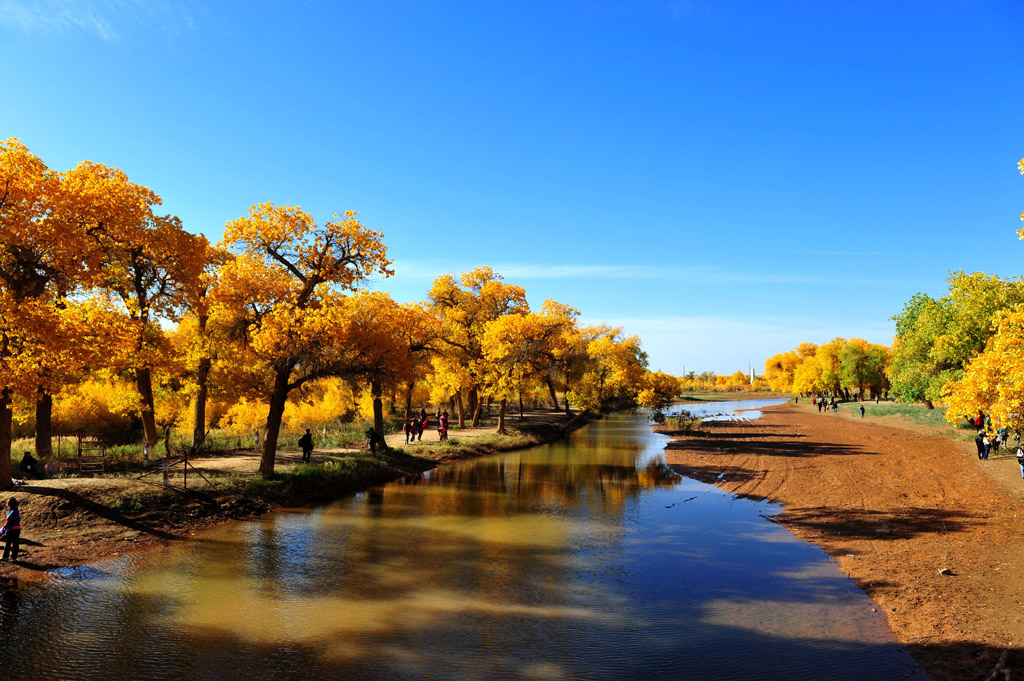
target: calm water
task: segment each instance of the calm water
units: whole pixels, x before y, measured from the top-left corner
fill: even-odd
[[[569,441],[514,454],[446,467],[308,512],[280,512],[262,520],[220,528],[195,541],[141,557],[114,557],[86,568],[63,572],[42,586],[7,596],[0,606],[3,652],[0,678],[46,680],[127,679],[589,679],[924,679],[907,653],[895,643],[881,615],[823,553],[761,517],[776,512],[772,506],[732,498],[716,488],[678,477],[664,467],[660,454],[664,441],[643,419],[618,414],[576,432]]]
[[[704,421],[755,420],[762,415],[760,409],[786,403],[789,399],[779,398],[765,398],[763,399],[711,402],[690,402],[674,405],[665,411],[669,414],[677,414],[681,411],[686,411],[695,416],[700,416]]]

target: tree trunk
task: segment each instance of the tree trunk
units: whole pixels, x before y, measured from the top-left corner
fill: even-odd
[[[279,437],[283,414],[288,394],[288,381],[291,371],[290,365],[276,368],[274,386],[270,399],[266,428],[266,434],[259,472],[264,479],[273,478],[277,443]]]
[[[13,412],[11,404],[11,389],[4,387],[0,393],[0,490],[9,490],[14,487],[11,472],[11,451],[13,431]]]
[[[475,397],[475,400],[471,399],[471,402],[475,402],[473,409],[471,425],[475,429],[478,425],[480,420],[481,410],[483,406],[483,401],[479,396],[476,388],[473,388],[470,394],[471,398]]]
[[[151,451],[153,451],[158,440],[158,435],[155,422],[154,402],[151,373],[149,368],[137,368],[135,372],[137,389],[140,395],[142,402],[141,416],[144,430],[145,441]]]
[[[42,461],[48,461],[53,457],[52,444],[52,411],[53,401],[52,396],[41,387],[38,391],[36,407],[35,445],[36,457]]]
[[[546,377],[545,379],[553,405],[555,411],[558,411],[560,407],[557,398],[557,396],[553,382],[550,377]]]
[[[465,428],[465,413],[461,388],[455,395],[457,409],[459,426],[460,430]]]
[[[405,410],[404,419],[409,421],[412,417],[412,409],[411,404],[414,382],[409,382],[406,387],[405,400]]]
[[[503,396],[500,401],[500,405],[498,423],[498,428],[497,432],[502,435],[507,434],[505,428],[505,418],[507,402],[507,398]]]
[[[524,422],[524,408],[521,387],[518,392],[519,402],[519,420]]]
[[[195,399],[193,419],[193,427],[192,446],[193,452],[198,452],[203,446],[206,435],[206,409],[208,376],[212,365],[210,358],[202,358],[197,369],[196,378],[198,389]]]
[[[382,401],[382,388],[380,382],[375,380],[371,382],[371,393],[373,400],[373,405],[374,427],[379,437],[380,451],[383,452],[387,450],[385,438],[384,423]]]
[[[476,426],[476,421],[479,417],[479,396],[476,387],[473,387],[468,394],[468,405],[471,416],[473,426]]]

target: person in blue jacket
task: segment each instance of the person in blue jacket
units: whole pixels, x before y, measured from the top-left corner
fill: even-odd
[[[18,503],[16,498],[11,497],[6,501],[7,511],[6,517],[0,528],[0,536],[5,537],[5,545],[2,558],[3,561],[7,561],[9,556],[11,561],[17,561],[20,545],[20,514],[18,510]]]

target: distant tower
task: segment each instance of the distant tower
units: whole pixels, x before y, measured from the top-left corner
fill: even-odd
[[[753,385],[755,381],[755,371],[751,366],[750,371],[750,384]]]

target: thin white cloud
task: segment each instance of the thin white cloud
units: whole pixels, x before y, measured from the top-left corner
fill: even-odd
[[[82,31],[94,34],[103,40],[112,40],[141,28],[155,29],[171,35],[194,28],[192,16],[186,5],[180,2],[170,2],[163,0],[0,0],[0,26],[30,33],[60,31]]]
[[[780,274],[766,274],[703,266],[687,267],[670,267],[624,264],[620,265],[604,264],[550,264],[528,263],[497,263],[490,265],[494,271],[510,281],[545,279],[574,279],[587,280],[606,279],[629,280],[664,280],[676,283],[756,283],[805,285],[810,284],[865,285],[862,279]],[[409,280],[431,280],[446,272],[459,273],[470,270],[475,266],[454,266],[449,262],[442,265],[436,262],[403,260],[396,260],[393,267],[398,275]]]

